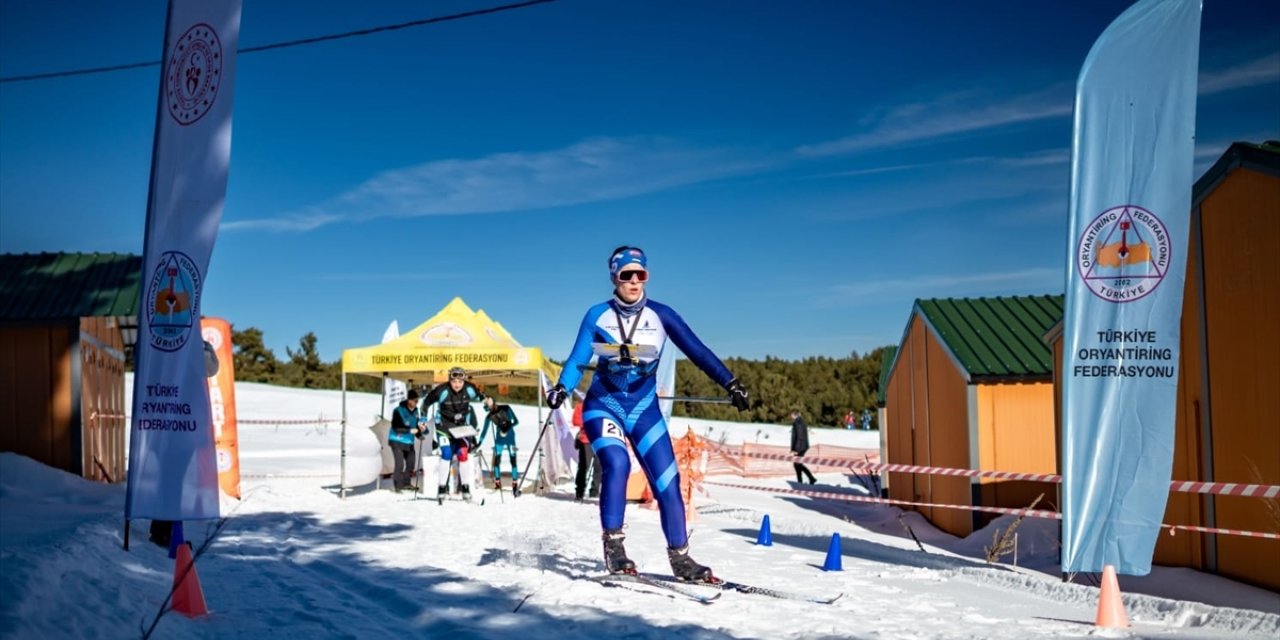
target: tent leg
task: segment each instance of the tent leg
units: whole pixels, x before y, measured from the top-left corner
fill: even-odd
[[[387,391],[388,374],[384,373],[382,377],[381,403],[380,406],[380,419],[386,419],[385,412],[387,397],[386,389]]]
[[[541,455],[542,444],[548,428],[552,420],[550,415],[543,423],[537,441],[535,445],[535,449],[529,461],[526,465],[524,471],[520,475],[520,482],[527,482],[529,475],[529,471],[533,464],[535,457],[539,462],[539,479],[535,484],[535,494],[541,494],[541,487],[542,483],[540,477],[542,472]]]
[[[341,427],[340,479],[340,498],[345,500],[346,490],[346,460],[347,456],[346,445],[347,423],[348,422],[346,396],[347,386],[347,376],[344,370],[341,378],[342,396],[341,410],[342,412]]]

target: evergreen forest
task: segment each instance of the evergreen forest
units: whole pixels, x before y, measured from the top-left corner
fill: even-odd
[[[791,410],[800,410],[810,426],[837,426],[842,424],[844,414],[850,410],[859,415],[865,408],[874,411],[885,347],[879,347],[865,354],[852,353],[844,357],[816,356],[794,361],[770,357],[760,360],[728,358],[724,364],[747,385],[751,395],[751,408],[741,413],[729,405],[703,402],[676,402],[674,415],[719,420],[771,423],[791,423]],[[341,361],[324,362],[319,355],[316,335],[311,331],[300,338],[296,347],[287,347],[283,359],[265,345],[263,333],[258,327],[233,328],[234,368],[237,381],[317,389],[341,389]],[[726,394],[690,361],[681,358],[677,363],[677,397],[726,399]],[[525,404],[537,403],[533,387],[512,387],[501,397],[501,401]],[[355,391],[380,392],[381,380],[370,376],[348,375],[348,388]],[[585,389],[590,380],[588,375],[579,387]]]

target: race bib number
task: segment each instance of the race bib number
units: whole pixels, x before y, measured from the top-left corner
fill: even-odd
[[[624,440],[624,435],[621,427],[611,420],[604,419],[602,425],[600,438],[608,438],[615,439],[620,441]]]

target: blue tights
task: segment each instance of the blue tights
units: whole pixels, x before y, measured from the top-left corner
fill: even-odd
[[[583,424],[591,444],[601,463],[602,479],[600,506],[601,523],[604,529],[617,529],[623,526],[626,502],[626,487],[631,468],[630,457],[623,439],[629,441],[646,476],[659,507],[661,523],[669,547],[684,547],[687,543],[684,500],[680,492],[680,479],[667,426],[652,393],[634,400],[634,406],[624,407],[616,396],[588,396],[584,401]],[[628,399],[637,398],[633,393]]]

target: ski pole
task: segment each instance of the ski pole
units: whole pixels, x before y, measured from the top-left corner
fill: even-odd
[[[658,396],[657,400],[668,401],[715,404],[731,404],[732,401],[728,398],[710,397],[669,396]]]
[[[552,409],[546,420],[542,426],[534,449],[524,471],[520,474],[520,478],[517,482],[522,483],[526,481],[528,477],[529,470],[537,456],[547,429],[553,420],[555,409]]]
[[[500,495],[500,500],[504,505],[505,501],[505,498],[503,489],[501,485],[500,478],[494,468],[487,463],[483,454],[478,455],[482,472],[487,471],[493,480],[494,484]]]

